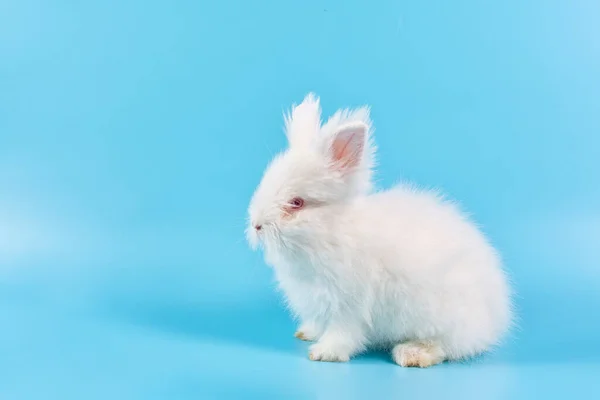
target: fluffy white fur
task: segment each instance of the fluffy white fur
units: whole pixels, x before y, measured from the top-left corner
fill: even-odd
[[[498,255],[475,225],[454,205],[434,193],[401,186],[383,192],[371,193],[375,147],[372,140],[372,130],[368,108],[339,111],[321,126],[319,99],[310,93],[286,118],[286,131],[290,147],[272,161],[253,197],[249,209],[248,239],[253,246],[261,245],[290,307],[301,322],[296,337],[317,342],[310,347],[309,359],[325,361],[348,361],[352,356],[369,348],[384,346],[391,349],[394,360],[400,365],[425,367],[447,360],[466,358],[485,351],[498,343],[511,324],[510,290]],[[289,212],[289,201],[297,197],[305,199],[304,208]]]

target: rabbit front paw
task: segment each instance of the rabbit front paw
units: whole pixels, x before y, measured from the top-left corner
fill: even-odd
[[[317,338],[309,332],[306,332],[302,330],[299,330],[295,332],[294,336],[299,339],[305,341],[313,341]]]
[[[319,343],[310,346],[309,355],[309,359],[313,361],[336,362],[348,362],[350,358],[349,354],[329,344]]]
[[[319,336],[319,331],[316,324],[312,323],[303,323],[298,329],[295,333],[294,336],[299,339],[305,341],[316,341]]]

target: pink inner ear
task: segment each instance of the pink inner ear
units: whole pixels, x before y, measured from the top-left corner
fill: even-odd
[[[365,129],[361,126],[357,127],[350,127],[343,129],[337,133],[332,144],[332,157],[338,167],[344,169],[355,167],[360,163],[364,144]]]

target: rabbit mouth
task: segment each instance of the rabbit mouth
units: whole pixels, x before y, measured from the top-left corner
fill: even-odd
[[[256,226],[251,226],[246,229],[246,234],[249,245],[254,250],[265,250],[268,248],[275,249],[279,249],[288,245],[285,235],[282,233],[278,224],[266,223],[261,225],[260,229],[256,229]]]
[[[277,240],[277,236],[274,231],[278,231],[270,224],[267,223],[263,224],[251,224],[246,230],[246,237],[249,244],[252,249],[255,250],[264,248],[265,242]]]
[[[262,241],[260,237],[259,232],[253,227],[251,226],[246,229],[246,239],[252,250],[257,250],[261,245],[262,247]]]

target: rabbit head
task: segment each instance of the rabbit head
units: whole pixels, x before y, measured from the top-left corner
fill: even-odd
[[[249,208],[248,240],[254,248],[260,243],[290,243],[300,234],[310,230],[315,221],[316,211],[326,206],[333,206],[366,194],[371,190],[375,148],[372,139],[372,131],[368,108],[364,107],[352,110],[347,109],[337,111],[325,124],[321,125],[321,110],[318,98],[312,93],[307,95],[301,104],[292,107],[291,112],[285,116],[285,129],[289,147],[273,159],[267,168],[261,181],[252,198]]]

